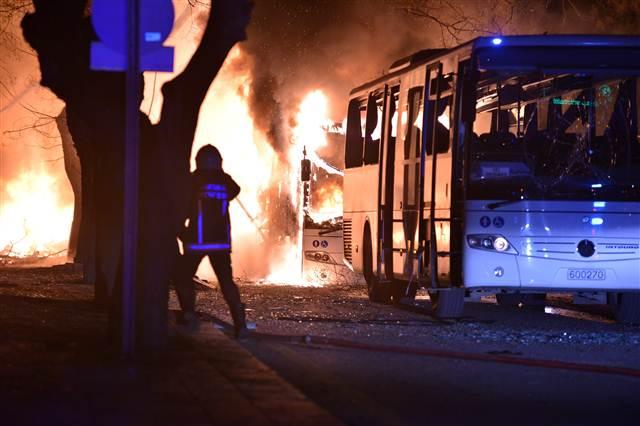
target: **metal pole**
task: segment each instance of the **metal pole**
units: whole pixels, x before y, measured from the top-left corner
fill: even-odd
[[[139,27],[140,0],[128,0],[127,39],[126,104],[126,111],[124,187],[123,255],[122,298],[122,319],[121,352],[124,357],[130,357],[134,354],[135,346],[135,322],[137,258],[138,182],[139,130],[139,90],[140,86],[139,53],[140,34]]]

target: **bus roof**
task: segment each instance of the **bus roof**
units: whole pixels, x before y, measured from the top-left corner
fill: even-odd
[[[640,36],[608,35],[519,35],[511,36],[479,37],[452,48],[425,49],[403,58],[392,63],[387,73],[375,79],[365,83],[351,90],[350,95],[375,86],[402,73],[453,53],[458,50],[469,47],[473,50],[504,47],[595,47],[640,48]]]

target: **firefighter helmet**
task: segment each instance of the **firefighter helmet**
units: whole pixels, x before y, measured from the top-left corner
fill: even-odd
[[[218,169],[222,169],[222,158],[220,153],[217,148],[209,144],[202,147],[198,152],[196,156],[196,163],[197,169],[211,170]]]

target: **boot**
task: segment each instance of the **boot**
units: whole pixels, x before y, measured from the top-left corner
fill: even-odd
[[[230,307],[231,315],[233,319],[234,325],[234,332],[235,338],[239,340],[246,339],[249,333],[247,327],[246,322],[245,305],[239,302],[236,306]]]
[[[184,326],[187,330],[191,332],[195,332],[199,330],[200,326],[200,321],[197,315],[192,311],[184,311],[181,316],[179,314],[177,321],[176,321],[178,325]]]

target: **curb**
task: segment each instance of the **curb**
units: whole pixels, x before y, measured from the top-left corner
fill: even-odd
[[[253,421],[252,424],[316,426],[314,425],[343,425],[340,421],[310,400],[296,388],[285,380],[274,371],[257,359],[246,349],[213,326],[211,322],[203,321],[199,330],[192,333],[184,327],[170,323],[178,337],[189,344],[192,348],[250,404],[254,407],[260,418],[258,422]]]

